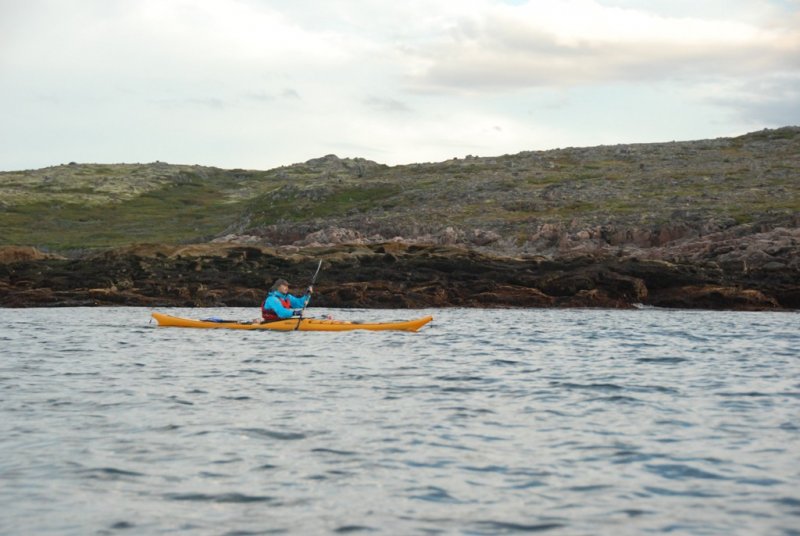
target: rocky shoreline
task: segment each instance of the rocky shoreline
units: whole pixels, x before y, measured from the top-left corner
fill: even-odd
[[[104,306],[259,307],[265,291],[276,277],[287,277],[299,290],[307,284],[318,260],[324,261],[313,304],[319,307],[364,308],[481,307],[576,307],[631,308],[641,306],[759,311],[800,309],[800,229],[781,227],[762,233],[685,241],[667,251],[643,250],[638,254],[598,252],[572,254],[554,258],[540,256],[510,257],[451,246],[394,243],[280,248],[227,244],[205,244],[182,246],[146,245],[131,246],[69,259],[26,248],[8,246],[0,248],[0,307]]]
[[[640,306],[749,310],[800,310],[800,126],[787,127],[710,140],[555,149],[489,157],[468,156],[440,162],[394,166],[332,155],[265,171],[164,164],[71,164],[42,169],[0,173],[0,307],[95,305],[184,306],[258,306],[274,278],[285,277],[303,288],[320,258],[325,262],[314,305],[333,307],[631,307]]]

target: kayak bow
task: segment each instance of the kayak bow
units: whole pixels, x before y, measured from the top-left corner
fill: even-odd
[[[175,327],[221,329],[266,330],[289,331],[342,331],[363,330],[380,331],[389,330],[410,331],[415,332],[434,319],[431,315],[420,318],[406,321],[374,323],[360,323],[338,320],[307,318],[301,318],[299,324],[297,318],[264,322],[254,322],[202,320],[187,319],[155,312],[151,314],[160,327]]]

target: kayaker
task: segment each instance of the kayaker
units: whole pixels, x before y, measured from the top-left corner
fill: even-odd
[[[310,299],[313,289],[310,285],[305,294],[300,297],[289,294],[289,284],[287,280],[283,279],[277,279],[272,286],[262,306],[262,320],[269,321],[290,318],[293,316],[301,316],[303,309]]]

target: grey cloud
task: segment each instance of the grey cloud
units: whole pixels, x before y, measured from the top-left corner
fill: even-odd
[[[759,124],[775,126],[800,125],[800,74],[795,76],[757,80],[742,85],[735,91],[731,91],[728,95],[709,99],[710,103],[730,110],[743,119]]]
[[[258,92],[254,92],[248,93],[245,96],[246,99],[263,103],[275,101],[275,96],[263,91]]]
[[[750,104],[744,103],[741,109],[747,117],[757,123],[777,126],[800,125],[800,97],[796,95],[790,99],[773,99],[768,101],[755,104]]]
[[[256,101],[264,103],[271,102],[281,99],[302,100],[298,91],[292,88],[287,88],[279,92],[275,93],[263,91],[251,92],[246,94],[245,98],[249,100]]]
[[[152,102],[166,109],[188,108],[201,108],[219,110],[225,109],[227,105],[225,100],[217,97],[209,97],[205,98],[173,98],[157,99]]]
[[[683,77],[700,78],[723,76],[746,76],[765,72],[800,69],[800,33],[793,31],[779,44],[769,42],[709,45],[683,44],[677,39],[673,42],[645,41],[638,43],[625,43],[596,40],[561,41],[546,31],[518,21],[487,17],[479,26],[475,20],[458,24],[446,39],[426,50],[417,52],[418,58],[426,62],[429,67],[412,78],[412,88],[418,90],[447,89],[451,90],[506,89],[542,86],[559,87],[607,82],[675,80]]]
[[[370,97],[364,100],[364,104],[370,108],[377,111],[388,112],[409,112],[412,110],[405,103],[394,99],[386,98]]]
[[[223,99],[217,98],[211,97],[213,98],[189,99],[187,102],[191,104],[214,109],[221,109],[225,108],[225,103]]]
[[[386,148],[382,146],[374,146],[366,144],[354,143],[350,143],[339,140],[330,140],[323,146],[327,147],[326,151],[339,154],[366,155],[387,153]]]
[[[615,46],[586,46],[577,50],[569,49],[543,51],[530,49],[510,53],[497,49],[471,54],[467,51],[451,51],[440,56],[444,59],[434,61],[430,67],[417,81],[423,85],[457,88],[511,88],[545,86],[566,86],[617,81],[654,81],[686,77],[701,78],[727,75],[732,76],[752,74],[775,69],[794,68],[794,57],[775,58],[771,51],[760,47],[736,50],[702,50],[643,46],[626,48]]]

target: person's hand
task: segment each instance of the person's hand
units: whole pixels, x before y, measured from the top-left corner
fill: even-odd
[[[313,286],[309,286],[307,289],[306,294],[311,295],[313,292]]]

